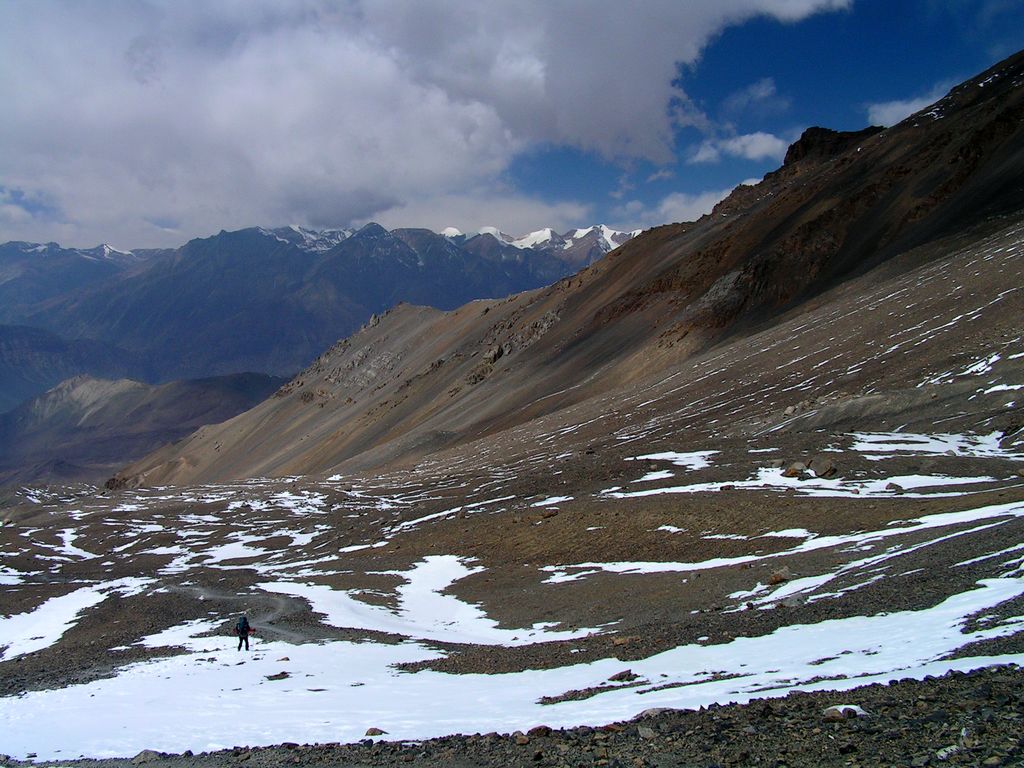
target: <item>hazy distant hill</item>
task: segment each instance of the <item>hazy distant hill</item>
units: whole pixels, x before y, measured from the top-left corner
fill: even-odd
[[[63,480],[103,480],[113,468],[175,440],[205,424],[223,421],[263,400],[282,384],[284,380],[260,374],[237,374],[232,376],[188,381],[179,381],[157,386],[126,379],[106,380],[85,376],[74,377],[0,417],[0,483]]]
[[[145,378],[148,374],[148,368],[140,357],[107,343],[88,340],[68,341],[48,331],[36,328],[0,325],[0,413],[7,411],[27,399],[47,390],[65,379],[84,374],[100,377],[124,377]]]

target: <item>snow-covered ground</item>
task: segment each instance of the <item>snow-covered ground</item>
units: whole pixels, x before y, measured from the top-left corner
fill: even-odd
[[[293,643],[254,638],[252,652],[237,652],[218,615],[168,628],[139,642],[147,647],[184,649],[181,654],[124,666],[113,678],[0,699],[0,748],[17,758],[52,759],[133,755],[144,749],[201,751],[246,744],[353,741],[375,726],[392,739],[414,740],[449,734],[608,723],[654,707],[690,707],[782,694],[790,690],[834,689],[1008,662],[1024,664],[1024,655],[949,658],[967,645],[1024,631],[1024,617],[1005,605],[1024,594],[1024,543],[996,535],[1024,517],[1024,502],[983,503],[972,500],[975,487],[1020,482],[1003,474],[894,476],[865,478],[787,479],[779,468],[758,467],[753,475],[713,483],[679,482],[675,475],[721,470],[717,450],[637,454],[635,461],[668,463],[634,484],[592,495],[588,503],[611,506],[654,494],[709,493],[729,484],[734,492],[862,498],[962,498],[956,511],[911,515],[874,529],[827,534],[793,526],[758,534],[706,530],[698,537],[709,545],[748,542],[748,553],[684,562],[533,562],[540,590],[570,589],[602,574],[628,580],[650,574],[677,574],[681,586],[696,574],[826,552],[841,554],[781,583],[757,583],[731,594],[722,611],[774,610],[786,600],[837,601],[888,576],[901,559],[948,541],[975,538],[989,548],[953,567],[963,569],[983,561],[991,575],[927,607],[784,626],[762,637],[705,638],[626,664],[611,656],[560,668],[497,674],[460,674],[399,669],[396,665],[444,657],[443,643],[512,647],[554,641],[573,643],[615,629],[614,623],[581,628],[541,622],[517,628],[499,624],[482,606],[459,599],[452,588],[464,579],[486,576],[484,565],[455,550],[428,555],[399,570],[368,572],[396,583],[384,601],[366,602],[366,590],[339,588],[335,579],[350,573],[350,555],[393,545],[396,538],[458,517],[498,515],[514,508],[539,516],[580,503],[580,494],[516,497],[505,486],[512,473],[497,471],[478,487],[389,483],[387,492],[334,479],[282,491],[280,482],[261,481],[191,489],[159,489],[125,496],[112,512],[108,501],[72,503],[55,529],[5,527],[0,576],[8,586],[26,588],[72,563],[91,568],[139,557],[156,566],[138,577],[82,582],[24,612],[0,616],[0,662],[54,646],[88,611],[114,597],[145,596],[200,570],[252,570],[259,592],[302,598],[328,626],[396,635],[401,641]],[[867,457],[881,455],[950,456],[1002,463],[1024,460],[989,436],[857,433],[842,440]],[[340,541],[327,515],[375,520],[355,541]],[[664,524],[651,530],[675,541],[688,531]],[[628,683],[609,680],[628,667],[638,677]],[[23,569],[30,551],[32,570]]]
[[[525,729],[541,723],[558,727],[625,719],[649,707],[690,707],[781,694],[794,689],[843,689],[898,677],[938,674],[1004,662],[1024,663],[1024,655],[940,660],[967,643],[1010,634],[1024,627],[1024,617],[965,632],[967,618],[1024,594],[1024,578],[1011,577],[988,580],[931,608],[786,627],[764,637],[683,646],[627,665],[641,678],[625,686],[608,680],[628,666],[614,658],[556,669],[489,675],[456,675],[430,671],[402,672],[393,665],[438,657],[438,652],[414,640],[398,644],[336,642],[298,645],[255,641],[252,652],[236,652],[229,638],[202,636],[214,630],[216,622],[193,622],[148,639],[146,644],[187,648],[184,655],[132,665],[110,680],[0,699],[0,719],[4,724],[4,749],[20,758],[33,751],[43,760],[88,756],[131,756],[146,748],[168,751],[199,750],[284,742],[352,741],[361,738],[369,727],[382,728],[392,739],[420,739],[449,733]],[[465,642],[482,619],[468,606],[442,628],[428,606],[436,598],[427,587],[422,606],[433,637]],[[46,637],[58,635],[68,612],[48,609],[38,622]],[[543,705],[540,699],[598,686],[609,687],[594,697]],[[351,615],[343,610],[340,623],[350,627]],[[422,587],[410,581],[413,593]]]

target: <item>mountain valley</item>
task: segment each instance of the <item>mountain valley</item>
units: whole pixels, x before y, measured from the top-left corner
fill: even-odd
[[[1017,765],[1024,757],[1019,725],[1024,703],[1024,415],[1024,52],[952,89],[946,97],[891,128],[844,132],[811,127],[791,147],[783,165],[755,185],[741,185],[701,220],[648,229],[598,259],[592,250],[550,263],[499,236],[366,228],[331,233],[329,245],[305,231],[244,230],[200,240],[122,279],[38,303],[31,317],[80,338],[88,328],[134,352],[168,348],[162,374],[262,362],[261,370],[290,371],[318,356],[288,382],[240,387],[259,403],[219,423],[207,423],[219,398],[176,389],[203,427],[112,472],[106,485],[24,483],[9,492],[0,511],[0,717],[5,765],[180,768],[229,764],[366,766]],[[111,423],[166,430],[149,386],[77,380],[94,397],[48,394],[2,417],[30,452],[32,415],[65,429],[63,441],[88,440],[88,417],[124,397]],[[419,262],[441,274],[471,249],[506,278],[492,296],[440,297]],[[209,310],[164,300],[186,282],[202,285],[215,302]],[[282,342],[275,351],[247,348],[237,329],[259,322]],[[257,265],[298,263],[271,283],[248,280]],[[538,233],[560,249],[586,237],[615,241],[594,227],[574,237]],[[246,651],[231,631],[243,612],[256,630]],[[381,292],[383,270],[412,293]],[[245,248],[247,264],[227,258],[229,244]]]

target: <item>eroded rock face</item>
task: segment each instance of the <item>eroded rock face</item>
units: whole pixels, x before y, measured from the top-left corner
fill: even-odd
[[[784,159],[784,165],[789,165],[806,160],[818,162],[836,157],[865,140],[885,129],[879,126],[872,126],[858,131],[837,131],[822,127],[811,127],[806,129],[798,140],[789,147]]]

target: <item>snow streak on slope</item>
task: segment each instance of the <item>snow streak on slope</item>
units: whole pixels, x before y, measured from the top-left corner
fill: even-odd
[[[407,582],[397,589],[399,606],[397,610],[371,605],[325,586],[280,582],[263,583],[259,585],[263,590],[300,596],[308,600],[316,613],[324,614],[326,622],[337,627],[362,629],[400,635],[404,637],[450,643],[512,646],[584,637],[597,630],[585,629],[563,632],[547,631],[542,623],[525,630],[500,629],[479,607],[464,603],[443,591],[452,583],[484,569],[479,567],[471,568],[455,556],[432,556],[416,564],[410,571],[398,573]]]

